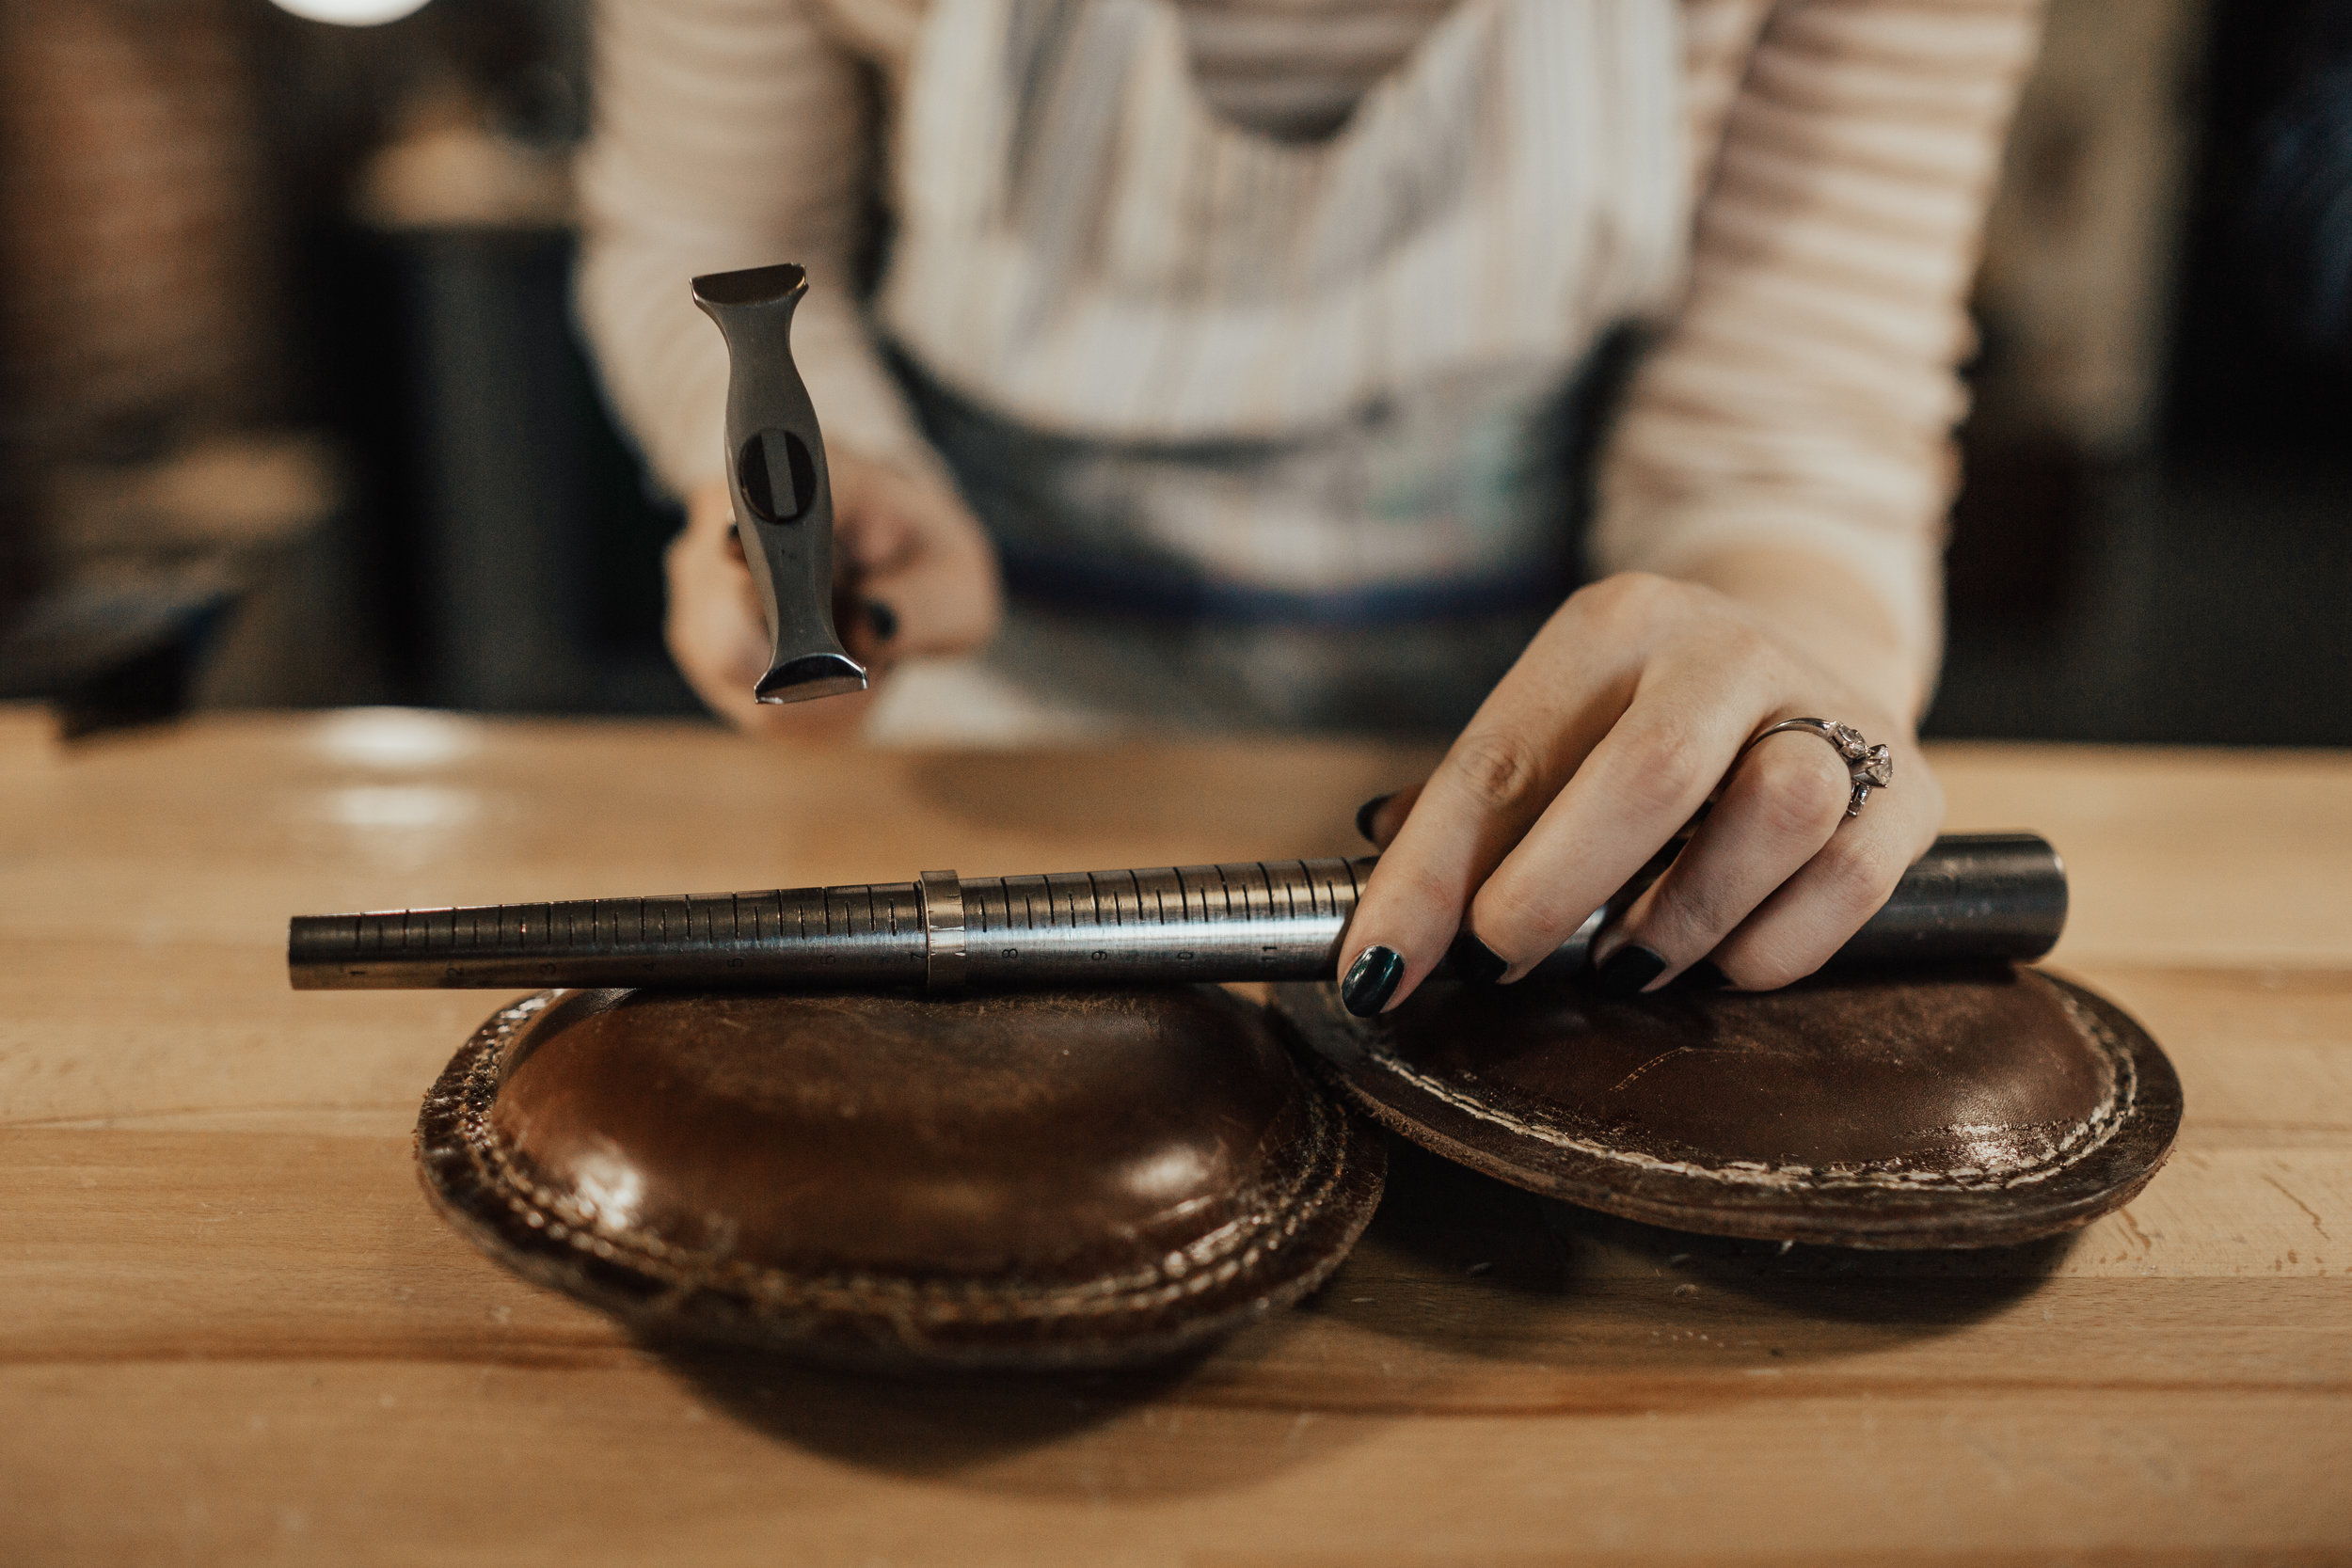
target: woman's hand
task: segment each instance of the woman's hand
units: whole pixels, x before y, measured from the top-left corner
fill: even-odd
[[[1549,621],[1423,784],[1367,809],[1366,830],[1385,851],[1363,894],[1342,953],[1343,1000],[1366,1017],[1406,997],[1457,940],[1464,972],[1506,983],[1523,976],[1636,873],[1722,785],[1713,808],[1669,870],[1595,942],[1600,984],[1618,994],[1662,986],[1704,958],[1740,989],[1772,989],[1812,973],[1875,912],[1942,825],[1945,800],[1911,732],[1915,682],[1887,637],[1855,636],[1852,621],[1818,617],[1820,605],[1849,603],[1831,583],[1772,569],[1730,574],[1758,587],[1753,597],[1638,573],[1611,578],[1577,593]],[[1799,732],[1740,749],[1768,724],[1801,715],[1848,723],[1893,749],[1894,781],[1850,821],[1848,767],[1829,743]]]
[[[827,455],[834,512],[835,623],[846,647],[870,673],[865,694],[798,704],[758,705],[751,690],[767,668],[770,640],[759,600],[735,531],[731,498],[723,480],[690,496],[686,527],[667,550],[667,639],[673,657],[695,691],[712,710],[747,732],[814,738],[842,736],[860,721],[879,681],[899,658],[965,652],[988,641],[1001,617],[1001,593],[992,548],[961,500],[943,486],[850,452]]]

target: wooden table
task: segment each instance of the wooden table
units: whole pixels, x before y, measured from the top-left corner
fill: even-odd
[[[1416,758],[1369,748],[1256,743],[1063,754],[784,753],[689,726],[483,723],[406,712],[222,720],[57,751],[24,714],[0,718],[0,1561],[721,1562],[1529,1565],[1575,1559],[1811,1563],[2347,1562],[2352,1548],[2352,758],[1978,746],[1941,751],[1957,827],[2037,826],[2070,855],[2077,913],[2055,961],[2139,1015],[2179,1065],[2189,1112],[2173,1161],[2139,1201],[2063,1246],[1926,1262],[1714,1243],[1552,1208],[1422,1157],[1399,1159],[1382,1218],[1327,1291],[1179,1376],[1023,1386],[870,1382],[735,1357],[665,1358],[479,1257],[428,1212],[411,1172],[408,1130],[421,1091],[498,997],[474,993],[292,994],[281,970],[286,915],[342,908],[872,879],[944,864],[977,873],[1343,852],[1356,802],[1414,774]]]

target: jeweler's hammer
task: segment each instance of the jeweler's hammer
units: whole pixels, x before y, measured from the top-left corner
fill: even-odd
[[[725,426],[726,461],[738,533],[771,633],[769,667],[754,688],[760,703],[787,703],[865,689],[867,673],[842,647],[833,617],[833,510],[825,453],[813,406],[791,356],[789,336],[793,311],[808,287],[804,268],[789,263],[698,277],[692,280],[692,299],[718,325],[727,342],[731,367]]]

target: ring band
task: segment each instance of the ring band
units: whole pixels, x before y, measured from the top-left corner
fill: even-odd
[[[1741,748],[1740,756],[1763,739],[1784,732],[1800,732],[1815,735],[1831,744],[1848,768],[1851,793],[1844,814],[1849,818],[1858,816],[1873,788],[1890,788],[1893,769],[1890,749],[1884,744],[1872,745],[1853,727],[1818,718],[1797,717],[1775,723],[1756,734]]]

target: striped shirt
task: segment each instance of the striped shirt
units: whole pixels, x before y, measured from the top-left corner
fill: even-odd
[[[1587,553],[1598,569],[1677,572],[1724,549],[1771,544],[1824,556],[1877,590],[1926,671],[1938,641],[1942,528],[1953,478],[1949,435],[1963,407],[1955,368],[1971,342],[1963,304],[2006,119],[2032,52],[2038,0],[1681,0],[1687,133],[1694,191],[1686,293],[1635,372],[1601,458],[1599,508]],[[932,463],[855,303],[858,261],[872,239],[882,168],[927,7],[923,0],[606,0],[598,24],[597,132],[581,169],[590,230],[580,299],[614,399],[668,482],[688,488],[718,476],[726,372],[723,344],[683,298],[682,277],[789,256],[808,263],[815,285],[796,322],[795,352],[834,445],[920,467]],[[1310,138],[1341,124],[1368,86],[1394,70],[1449,8],[1438,0],[1179,0],[1200,92],[1221,114],[1276,135]]]

